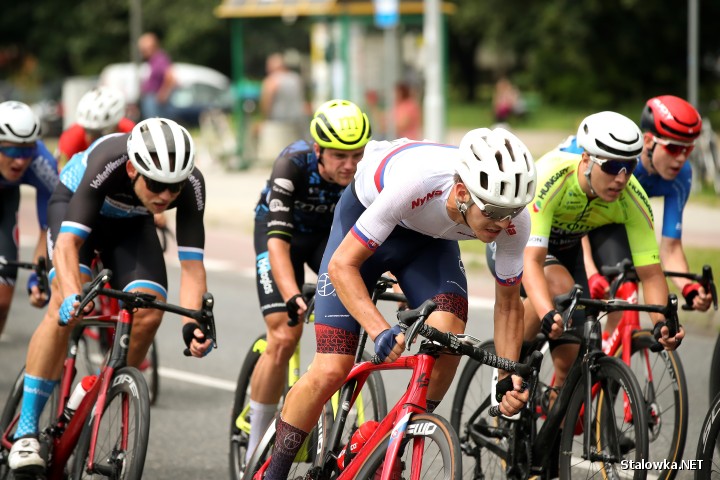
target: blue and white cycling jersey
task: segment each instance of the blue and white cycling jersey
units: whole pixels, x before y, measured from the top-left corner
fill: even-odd
[[[0,176],[0,189],[16,187],[22,184],[30,185],[36,189],[36,208],[38,220],[41,229],[47,229],[47,205],[51,195],[58,182],[57,166],[57,162],[42,141],[38,140],[36,143],[37,147],[37,154],[20,180],[16,182],[11,182]]]

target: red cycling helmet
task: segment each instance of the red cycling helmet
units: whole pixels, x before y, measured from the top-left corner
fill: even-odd
[[[665,95],[652,98],[648,100],[643,110],[640,125],[643,130],[651,132],[658,136],[682,142],[693,142],[701,133],[702,121],[699,113],[690,103],[678,97],[670,95]]]

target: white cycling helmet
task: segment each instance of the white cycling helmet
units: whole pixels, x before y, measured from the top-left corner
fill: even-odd
[[[536,184],[536,170],[532,156],[522,141],[510,132],[502,128],[481,128],[469,131],[462,139],[459,146],[461,160],[457,171],[475,203],[488,203],[499,206],[513,208],[523,207],[534,199]]]
[[[604,111],[587,116],[580,124],[577,135],[577,145],[592,155],[610,159],[625,160],[632,160],[637,158],[643,150],[643,136],[638,126],[630,119],[618,113],[610,111]]]
[[[153,180],[164,183],[177,183],[187,179],[194,167],[194,144],[189,132],[182,126],[171,120],[163,118],[151,118],[140,122],[132,130],[127,142],[128,153],[130,160],[139,173]]]
[[[126,104],[122,92],[110,87],[99,87],[85,93],[78,104],[77,111],[77,121],[83,128],[91,130],[103,130],[116,127],[122,118],[124,117]]]
[[[40,135],[40,123],[38,117],[29,106],[23,103],[15,101],[7,101],[0,104],[0,141],[4,141],[16,143],[30,143],[36,141]]]

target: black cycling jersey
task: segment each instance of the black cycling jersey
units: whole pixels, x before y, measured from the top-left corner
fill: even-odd
[[[329,232],[336,204],[345,187],[324,180],[320,175],[318,169],[318,159],[314,153],[311,145],[303,139],[288,146],[279,156],[274,164],[271,176],[261,194],[255,210],[256,221],[267,221],[267,235],[271,238],[281,238],[289,242],[294,232],[309,233]]]

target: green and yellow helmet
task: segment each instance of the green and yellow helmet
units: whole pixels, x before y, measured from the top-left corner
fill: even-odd
[[[322,104],[316,111],[310,126],[311,135],[320,147],[344,150],[353,150],[365,146],[370,139],[372,133],[368,116],[356,105],[350,101],[339,99],[333,99]]]

